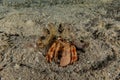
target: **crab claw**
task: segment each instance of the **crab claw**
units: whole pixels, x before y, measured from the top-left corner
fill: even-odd
[[[65,66],[69,64],[71,59],[71,58],[70,54],[71,56],[70,51],[70,44],[68,43],[66,43],[63,49],[62,58],[61,56],[60,62],[60,66],[64,67]]]

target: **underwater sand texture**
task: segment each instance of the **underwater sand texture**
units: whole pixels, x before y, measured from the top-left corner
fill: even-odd
[[[28,0],[2,0],[0,3],[0,80],[119,80],[120,78],[120,5],[120,0],[64,0]],[[52,63],[48,63],[45,58],[46,53],[50,45],[51,41],[47,40],[49,44],[42,48],[41,49],[36,46],[36,42],[40,37],[44,35],[43,30],[44,28],[48,28],[48,23],[54,23],[56,28],[58,29],[60,23],[65,24],[64,26],[72,29],[72,31],[62,36],[70,41],[74,39],[75,43],[79,48],[81,41],[85,41],[89,43],[89,46],[83,51],[77,48],[78,57],[79,59],[74,64],[68,65],[65,67],[61,67],[56,63],[53,60]],[[59,36],[59,32],[54,35]],[[74,36],[71,36],[71,32],[72,34]]]

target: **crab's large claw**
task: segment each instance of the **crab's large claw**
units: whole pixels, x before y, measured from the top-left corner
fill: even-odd
[[[67,43],[64,45],[62,56],[60,62],[60,66],[63,66],[61,67],[68,65],[70,62],[71,57],[70,59],[71,56],[69,55],[71,55],[70,52],[70,45],[71,44]]]
[[[46,56],[46,60],[49,62],[51,62],[54,55],[55,49],[56,51],[56,45],[58,44],[55,43],[54,42],[48,51],[47,55]]]
[[[78,58],[77,55],[76,49],[74,45],[71,45],[70,49],[71,55],[71,59],[70,63],[74,63],[73,62],[77,61]]]

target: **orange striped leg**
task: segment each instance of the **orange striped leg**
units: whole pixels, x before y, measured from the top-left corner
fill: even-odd
[[[54,42],[48,51],[48,52],[46,56],[46,60],[49,62],[51,62],[54,55],[54,53],[56,49],[56,41],[55,44]]]
[[[72,63],[76,61],[77,61],[78,58],[77,55],[76,49],[74,45],[71,45],[71,62],[69,63]]]
[[[54,59],[56,63],[58,59],[58,56],[61,46],[62,45],[58,42],[56,46],[55,54],[54,55]]]

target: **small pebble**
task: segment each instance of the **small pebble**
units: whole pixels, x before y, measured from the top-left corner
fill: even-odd
[[[15,64],[14,68],[17,69],[19,69],[21,67],[17,64]]]

